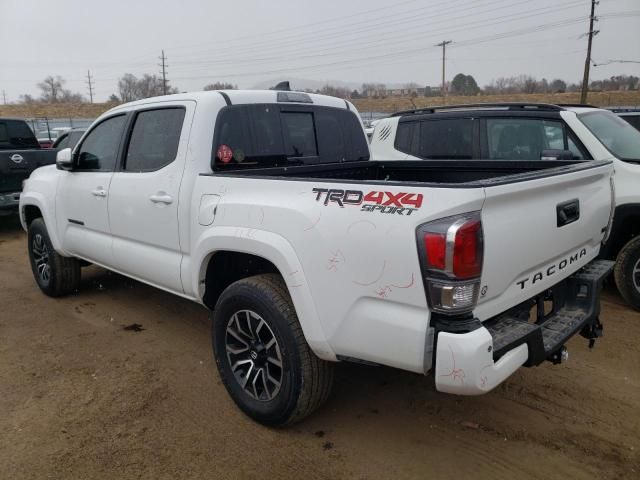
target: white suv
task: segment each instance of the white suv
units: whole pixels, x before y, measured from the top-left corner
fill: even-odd
[[[503,103],[450,106],[430,108],[401,112],[379,122],[372,137],[371,146],[373,159],[417,160],[434,160],[451,159],[460,162],[486,160],[494,160],[497,169],[506,161],[519,160],[530,166],[551,161],[614,159],[615,214],[612,232],[600,255],[604,258],[616,260],[615,279],[620,293],[631,306],[640,311],[640,187],[640,132],[614,114],[606,110],[582,105],[560,105]]]

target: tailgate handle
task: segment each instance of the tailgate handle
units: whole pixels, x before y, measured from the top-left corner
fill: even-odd
[[[569,224],[574,222],[578,220],[580,216],[580,208],[578,199],[574,199],[558,204],[556,208],[557,214],[557,227],[561,227]]]

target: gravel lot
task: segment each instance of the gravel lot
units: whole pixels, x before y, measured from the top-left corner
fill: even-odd
[[[338,366],[336,388],[327,406],[302,423],[284,431],[265,428],[250,421],[235,407],[221,384],[211,356],[209,315],[203,308],[182,299],[94,267],[84,269],[82,287],[76,295],[54,300],[41,294],[32,278],[26,252],[26,237],[15,218],[0,218],[0,459],[0,479],[159,478],[357,478],[558,478],[573,479],[638,478],[640,463],[640,314],[629,310],[610,286],[604,295],[602,317],[606,336],[589,352],[585,339],[575,338],[569,343],[570,361],[562,366],[547,365],[521,370],[493,392],[481,397],[454,397],[434,392],[432,378],[390,369],[345,364]]]

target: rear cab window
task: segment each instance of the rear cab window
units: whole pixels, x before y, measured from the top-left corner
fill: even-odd
[[[211,162],[213,170],[227,170],[281,166],[369,160],[369,151],[367,142],[359,120],[353,112],[346,109],[314,105],[274,104],[250,104],[248,105],[232,105],[222,109],[217,119],[214,137]]]
[[[26,149],[40,148],[40,145],[32,131],[28,126],[27,123],[21,120],[0,120],[0,149],[15,149],[28,148]]]

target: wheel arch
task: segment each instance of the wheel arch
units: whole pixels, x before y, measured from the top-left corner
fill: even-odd
[[[611,233],[607,242],[603,247],[601,253],[601,257],[609,259],[615,260],[622,249],[629,241],[640,234],[640,203],[621,205],[617,206],[615,210],[613,223]]]
[[[237,280],[264,273],[278,273],[284,280],[306,340],[316,355],[325,360],[336,360],[335,354],[330,347],[324,334],[308,283],[301,264],[295,251],[289,242],[281,236],[271,232],[225,227],[218,227],[208,230],[205,238],[200,239],[196,248],[196,266],[191,287],[205,306],[213,309],[218,298],[225,288]]]
[[[53,246],[56,251],[63,253],[62,246],[58,234],[54,214],[48,206],[45,198],[42,194],[33,191],[22,194],[20,202],[20,220],[23,228],[26,232],[34,219],[39,218],[43,219]]]

